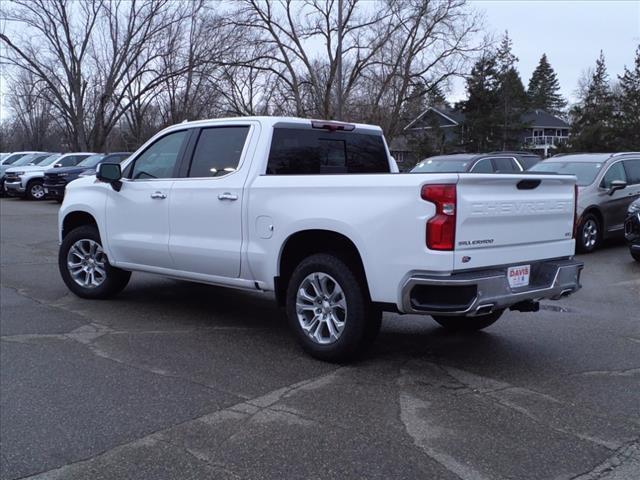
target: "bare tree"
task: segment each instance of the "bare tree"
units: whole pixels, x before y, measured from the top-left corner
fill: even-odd
[[[88,0],[81,2],[71,2],[67,0],[15,0],[3,15],[12,25],[11,33],[0,33],[0,39],[7,46],[8,53],[3,60],[20,69],[29,72],[44,83],[52,105],[64,121],[72,146],[76,148],[103,149],[108,135],[131,105],[160,86],[167,78],[183,74],[186,68],[167,69],[162,60],[178,29],[171,28],[189,16],[191,4],[160,0]],[[132,96],[127,86],[130,81],[139,81],[144,85]]]

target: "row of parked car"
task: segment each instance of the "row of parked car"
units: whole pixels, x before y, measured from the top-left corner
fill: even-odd
[[[492,152],[484,154],[455,154],[430,157],[418,163],[411,171],[422,173],[464,172],[479,173],[519,173],[525,171],[570,174],[576,176],[578,189],[576,246],[579,251],[586,253],[594,251],[607,239],[625,235],[630,245],[631,256],[640,262],[640,152],[577,154],[560,154],[545,160],[529,152]]]
[[[90,152],[57,153],[47,152],[23,151],[17,152],[0,154],[0,196],[16,196],[34,200],[53,199],[61,202],[64,197],[66,185],[77,178],[94,174],[98,165],[103,162],[119,163],[130,156],[131,152],[120,152],[105,154]]]

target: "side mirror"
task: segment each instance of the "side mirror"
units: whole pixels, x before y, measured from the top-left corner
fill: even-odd
[[[102,163],[97,166],[96,174],[96,178],[100,181],[111,184],[115,191],[119,191],[122,185],[121,180],[122,176],[121,167],[119,163]]]
[[[63,167],[62,166],[62,164],[61,163],[57,163],[52,167],[57,168]]]
[[[623,180],[613,180],[610,184],[608,194],[611,195],[617,191],[626,188],[627,184],[627,182]]]

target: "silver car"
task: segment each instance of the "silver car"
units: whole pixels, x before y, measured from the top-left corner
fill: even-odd
[[[628,206],[636,199],[640,197],[640,152],[626,152],[624,153],[574,154],[556,156],[532,166],[528,171],[537,172],[550,172],[576,175],[579,189],[578,196],[576,247],[580,252],[590,252],[599,247],[604,239],[624,235],[624,224]]]

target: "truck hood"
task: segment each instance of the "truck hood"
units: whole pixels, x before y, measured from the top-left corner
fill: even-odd
[[[40,166],[36,165],[30,166],[27,165],[23,166],[13,167],[6,170],[5,173],[20,172],[33,172],[44,171],[52,167],[48,166]]]
[[[50,167],[46,169],[45,174],[58,174],[65,173],[71,175],[80,174],[87,170],[93,169],[95,167],[88,167],[71,166],[67,167],[62,167],[54,168]]]

